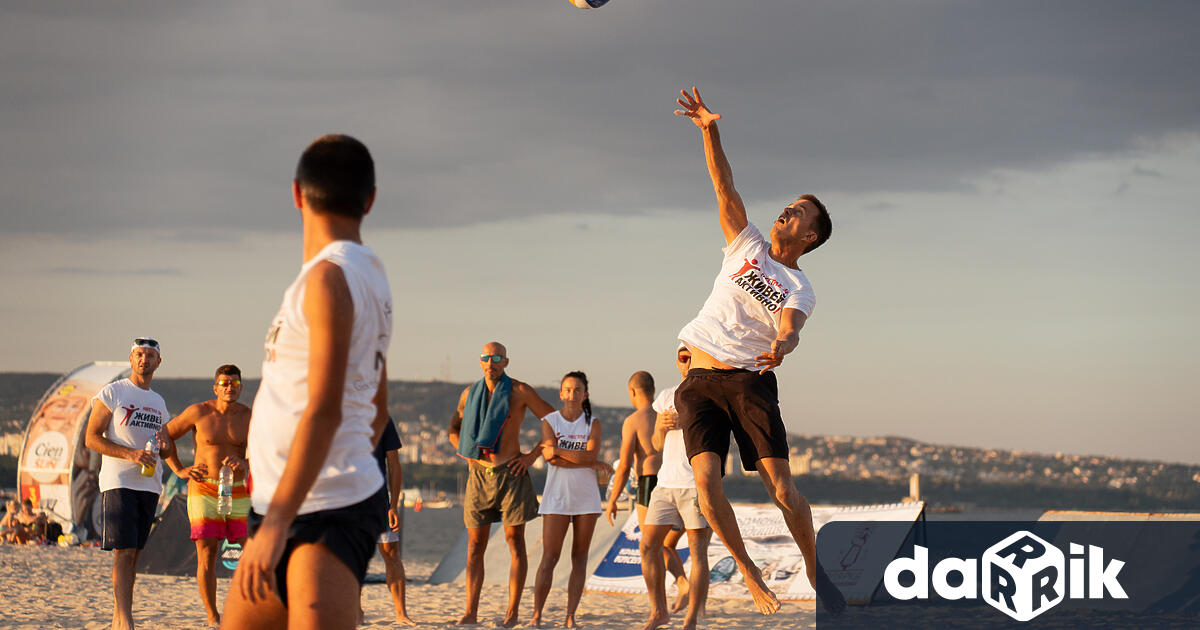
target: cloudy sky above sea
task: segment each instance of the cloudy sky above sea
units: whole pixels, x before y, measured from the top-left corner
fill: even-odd
[[[389,371],[392,378],[474,380],[480,345],[495,338],[509,345],[513,376],[543,386],[575,368],[589,372],[595,402],[626,405],[625,381],[635,369],[650,369],[662,387],[677,382],[672,363],[675,334],[699,309],[718,270],[722,242],[697,130],[672,114],[677,90],[697,84],[715,112],[750,219],[764,227],[800,192],[816,192],[831,209],[835,232],[827,245],[799,261],[816,289],[818,305],[798,348],[779,371],[784,417],[796,433],[896,435],[942,443],[1200,462],[1200,338],[1194,327],[1200,300],[1200,43],[1196,2],[1094,2],[613,0],[601,10],[576,10],[565,0],[199,2],[162,1],[3,3],[0,13],[0,371],[63,371],[92,360],[124,358],[131,336],[155,334],[166,347],[160,377],[201,376],[230,361],[257,375],[267,324],[300,264],[300,219],[290,203],[290,177],[298,154],[314,136],[333,131],[354,134],[370,146],[377,164],[378,198],[364,237],[388,265],[396,307]]]

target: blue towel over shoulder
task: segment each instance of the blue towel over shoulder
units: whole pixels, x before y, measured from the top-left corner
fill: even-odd
[[[497,384],[488,401],[486,381],[481,379],[470,387],[465,405],[461,430],[459,438],[458,454],[469,459],[478,459],[495,451],[506,419],[509,412],[509,402],[512,384],[512,380],[506,373]]]

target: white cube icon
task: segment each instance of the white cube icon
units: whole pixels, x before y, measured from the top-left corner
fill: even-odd
[[[991,605],[1018,621],[1028,621],[1048,610],[1062,601],[1065,595],[1065,557],[1061,550],[1044,540],[1027,531],[1020,531],[1009,536],[986,550],[982,559],[982,597]]]

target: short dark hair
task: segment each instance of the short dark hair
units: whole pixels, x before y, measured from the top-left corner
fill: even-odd
[[[818,213],[813,222],[813,226],[818,238],[802,253],[808,253],[814,250],[826,242],[830,236],[832,231],[832,223],[828,212],[825,206],[815,195],[809,194],[801,194],[799,199],[807,200],[813,203],[818,209]]]
[[[214,381],[218,380],[223,375],[234,376],[241,380],[241,373],[239,368],[233,364],[225,364],[217,368],[214,377]]]
[[[371,195],[375,188],[375,176],[373,160],[366,146],[355,138],[339,134],[329,134],[316,139],[303,152],[296,167],[295,176],[305,200],[312,208],[321,212],[361,219],[365,215]]]
[[[638,371],[631,376],[629,383],[636,389],[647,393],[653,395],[655,387],[652,375],[646,371]]]
[[[31,499],[30,498],[26,498],[23,500],[23,504],[30,507],[32,510],[33,504],[33,503]]]

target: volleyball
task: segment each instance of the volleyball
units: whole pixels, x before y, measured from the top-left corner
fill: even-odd
[[[570,0],[575,7],[582,9],[595,9],[604,6],[610,0]]]

